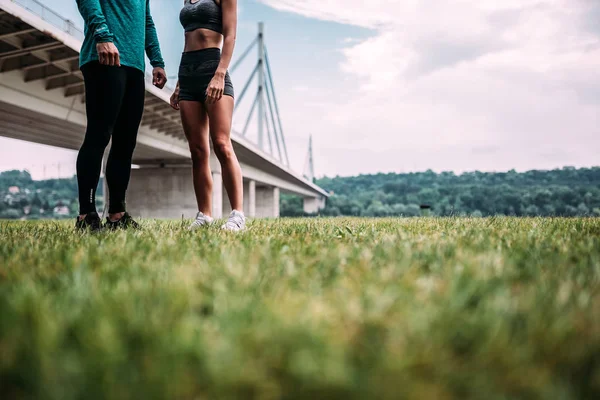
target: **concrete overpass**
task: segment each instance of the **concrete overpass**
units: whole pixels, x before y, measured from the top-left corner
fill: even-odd
[[[78,56],[84,34],[73,24],[35,0],[0,0],[0,135],[77,151],[82,142],[86,123],[83,77],[78,67]],[[147,78],[145,108],[133,162],[140,167],[133,170],[127,201],[130,213],[141,217],[172,218],[191,217],[195,215],[196,206],[191,176],[191,163],[178,112],[169,107],[170,90],[157,90]],[[232,132],[232,141],[241,164],[244,178],[244,212],[251,217],[279,217],[279,198],[281,191],[303,196],[305,212],[313,213],[324,207],[328,193],[289,168],[284,162],[249,140],[243,134]],[[231,209],[223,188],[219,163],[213,153],[211,160],[214,181],[213,216],[220,217],[227,214]],[[259,110],[267,101],[259,98]]]

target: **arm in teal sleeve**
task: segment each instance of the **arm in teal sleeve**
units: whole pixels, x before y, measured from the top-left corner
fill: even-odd
[[[102,9],[98,0],[77,0],[77,5],[87,27],[93,34],[96,43],[112,42],[114,37],[107,24]]]
[[[160,67],[164,68],[165,64],[161,54],[158,38],[152,16],[151,16],[149,0],[146,0],[146,17],[145,40],[145,47],[146,53],[153,67]]]

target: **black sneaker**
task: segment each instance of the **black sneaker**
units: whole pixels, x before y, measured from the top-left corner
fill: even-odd
[[[89,212],[84,219],[80,220],[79,217],[76,217],[76,224],[75,226],[77,230],[82,231],[98,232],[98,231],[102,230],[101,220],[97,212]]]
[[[123,216],[118,220],[113,222],[107,216],[107,220],[105,224],[105,227],[111,230],[124,229],[140,229],[140,225],[135,221],[133,219],[126,211]]]

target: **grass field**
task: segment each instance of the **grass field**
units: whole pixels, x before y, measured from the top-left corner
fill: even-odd
[[[192,234],[179,222],[143,221],[144,231],[76,235],[70,222],[0,222],[0,386],[3,399],[344,399],[600,399],[600,219],[459,219],[418,218],[414,219],[325,219],[252,221],[247,232],[231,235],[212,228]]]

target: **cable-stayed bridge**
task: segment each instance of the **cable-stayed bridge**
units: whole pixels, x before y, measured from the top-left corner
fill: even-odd
[[[78,149],[82,142],[86,125],[84,83],[78,67],[79,52],[84,33],[72,23],[36,0],[0,0],[0,135],[13,138],[74,150]],[[281,192],[293,193],[304,197],[304,211],[314,213],[324,206],[328,194],[308,179],[290,169],[287,148],[262,27],[259,23],[259,32],[254,41],[235,59],[230,69],[231,74],[241,65],[248,62],[252,50],[257,50],[258,57],[247,82],[237,88],[235,115],[238,119],[242,104],[250,107],[241,130],[232,132],[232,141],[244,175],[244,211],[251,217],[275,217],[279,215],[279,197]],[[151,84],[151,76],[147,73],[145,108],[133,161],[137,168],[133,169],[128,195],[128,207],[133,215],[160,218],[192,217],[195,213],[196,207],[191,175],[191,162],[179,115],[169,104],[170,89],[159,90]],[[218,217],[230,212],[230,206],[223,188],[219,163],[213,153],[211,160],[213,175],[213,214]],[[256,134],[248,134],[253,124]],[[251,97],[251,88],[256,86],[255,95]]]

